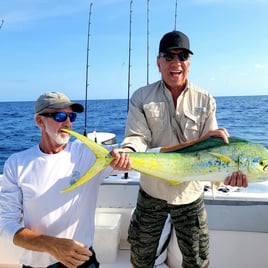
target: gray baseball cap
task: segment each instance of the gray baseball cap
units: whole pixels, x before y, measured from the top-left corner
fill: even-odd
[[[37,99],[37,100],[35,104],[35,113],[39,113],[48,108],[55,109],[63,109],[61,108],[71,107],[74,112],[76,112],[80,113],[84,111],[84,108],[82,104],[74,102],[71,102],[69,98],[65,95],[63,93],[57,92],[48,92],[43,94]]]

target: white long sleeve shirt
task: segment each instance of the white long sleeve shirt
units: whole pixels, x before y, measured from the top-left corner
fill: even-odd
[[[3,181],[0,196],[0,235],[8,238],[12,241],[16,232],[24,226],[39,233],[52,236],[74,239],[90,247],[93,243],[94,233],[94,229],[95,211],[99,186],[107,175],[108,176],[113,168],[108,167],[85,184],[67,193],[60,192],[67,188],[82,176],[95,161],[95,155],[86,147],[81,143],[76,141],[68,143],[64,151],[56,154],[45,154],[41,152],[38,145],[22,152],[16,153],[9,157],[4,166]],[[24,250],[20,263],[36,267],[46,267],[58,261],[48,254],[28,250]]]

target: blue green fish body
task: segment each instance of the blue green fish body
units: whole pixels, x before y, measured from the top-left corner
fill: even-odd
[[[225,144],[221,138],[210,138],[206,140],[176,152],[163,153],[143,152],[129,152],[132,165],[132,169],[147,175],[164,180],[174,185],[187,181],[198,180],[217,182],[222,181],[233,172],[239,170],[247,175],[249,182],[256,182],[268,180],[268,151],[263,145],[236,138],[229,138],[229,144]],[[92,167],[74,184],[63,191],[68,191],[76,188],[89,180],[106,167],[112,162],[113,158],[107,149],[100,145],[92,141],[86,137],[68,129],[61,129],[74,136],[86,145],[96,156],[96,160]]]

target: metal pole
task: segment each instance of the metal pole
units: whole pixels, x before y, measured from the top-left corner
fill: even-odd
[[[147,86],[149,83],[149,4],[150,0],[147,0]]]
[[[131,65],[131,36],[132,20],[132,5],[133,1],[131,0],[130,0],[130,9],[129,26],[129,57],[128,61],[129,59],[128,66],[128,96],[127,111],[129,110],[129,106],[130,92],[131,82],[130,75],[131,71],[130,73]]]
[[[0,29],[1,29],[4,23],[4,22],[3,18],[0,25]]]
[[[177,22],[177,0],[175,2],[175,21],[174,30],[176,30]]]
[[[87,104],[88,96],[88,77],[89,59],[89,50],[90,32],[91,19],[92,7],[93,3],[91,3],[90,6],[89,14],[88,25],[87,46],[87,50],[86,65],[86,77],[85,100],[85,113],[84,130],[84,136],[87,136],[87,110],[88,102]]]

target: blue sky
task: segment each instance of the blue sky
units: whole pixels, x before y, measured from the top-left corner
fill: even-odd
[[[54,90],[64,92],[72,99],[84,99],[85,95],[86,60],[88,20],[90,3],[93,3],[92,8],[90,31],[89,68],[89,76],[88,99],[128,98],[128,56],[130,0],[97,0],[93,1],[77,0],[1,0],[0,21],[4,20],[0,33],[0,101],[14,101],[35,100],[41,93]],[[268,0],[177,0],[178,6],[176,29],[184,32],[189,36],[193,53],[191,60],[191,68],[189,78],[194,84],[206,89],[215,96],[252,95],[268,95],[268,89],[268,15]],[[133,0],[132,9],[132,40],[130,81],[131,81],[130,93],[147,82],[147,0]],[[161,78],[156,65],[156,59],[159,41],[163,34],[175,28],[175,0],[150,0],[149,25],[149,82],[153,82]]]

